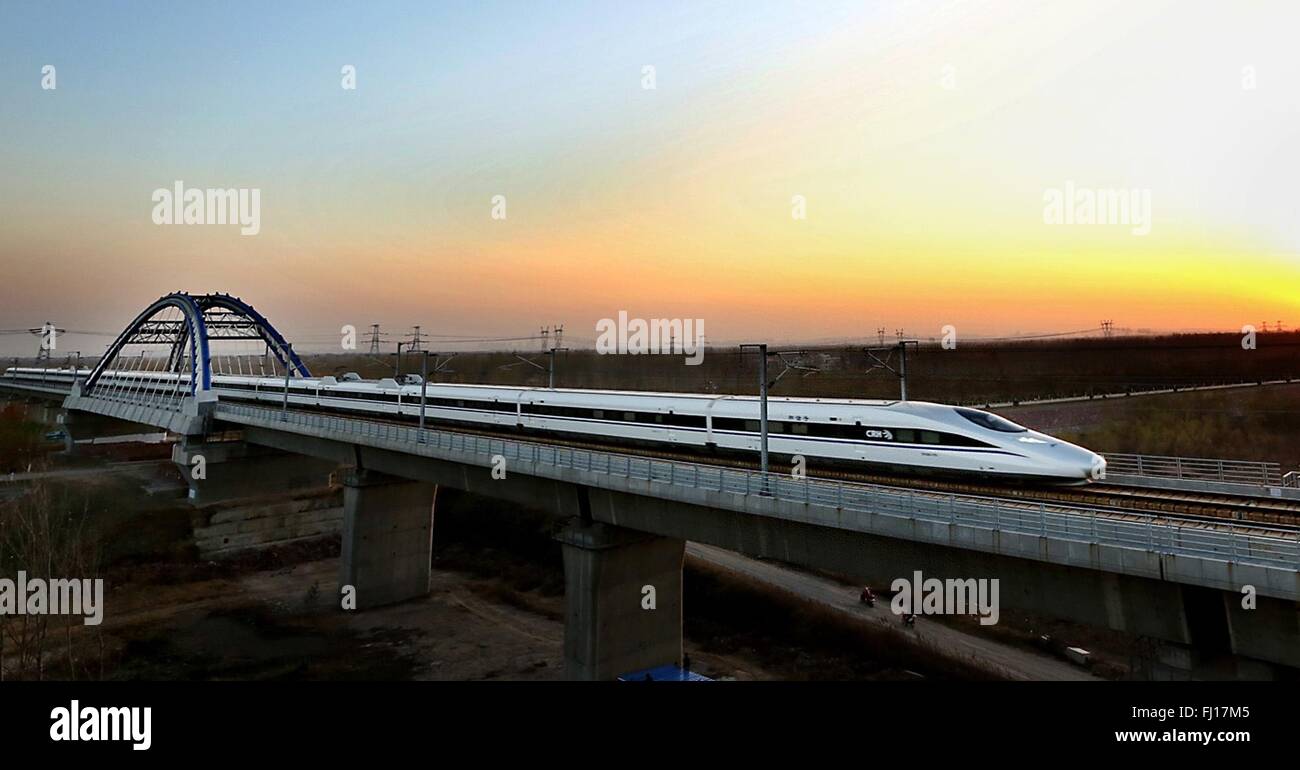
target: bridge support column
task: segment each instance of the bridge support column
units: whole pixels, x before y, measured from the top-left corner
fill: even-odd
[[[350,469],[344,473],[344,517],[340,577],[340,585],[354,587],[357,609],[365,609],[428,595],[432,546],[433,512],[437,486],[426,482],[411,481],[360,469]]]
[[[662,665],[680,665],[682,657],[682,573],[684,541],[598,523],[583,523],[575,519],[556,537],[562,544],[566,586],[566,616],[564,649],[566,678],[573,680],[610,680],[627,673]]]
[[[172,461],[178,465],[188,484],[190,502],[197,505],[230,500],[299,491],[328,488],[331,473],[339,466],[335,462],[289,453],[240,441],[205,442],[187,437],[173,446]]]

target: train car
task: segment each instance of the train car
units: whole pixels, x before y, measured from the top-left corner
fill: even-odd
[[[769,397],[768,449],[773,464],[787,464],[802,456],[811,469],[821,467],[951,476],[970,476],[1081,484],[1104,474],[1105,460],[1087,449],[1019,425],[985,410],[927,402]],[[754,396],[538,388],[430,383],[423,387],[427,424],[467,425],[539,437],[560,436],[613,446],[636,446],[675,449],[689,453],[753,459],[761,450],[760,401]],[[394,379],[343,382],[326,377],[289,380],[288,401],[294,407],[345,414],[374,415],[411,422],[419,417],[422,386],[400,384]],[[285,398],[285,381],[277,378],[215,375],[212,387],[222,401],[281,403]],[[177,374],[122,374],[137,392],[174,390]],[[72,378],[72,373],[11,370],[17,378]],[[115,384],[115,374],[107,371],[100,386]]]

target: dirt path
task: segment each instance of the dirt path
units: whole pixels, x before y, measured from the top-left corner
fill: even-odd
[[[975,665],[1010,679],[1033,680],[1102,680],[1075,666],[1042,654],[965,633],[919,617],[912,629],[904,629],[885,601],[879,601],[875,607],[864,607],[858,600],[858,590],[826,579],[752,559],[706,545],[687,543],[688,556],[741,574],[835,610],[859,622],[882,628],[897,636],[899,643],[922,645],[937,653]]]

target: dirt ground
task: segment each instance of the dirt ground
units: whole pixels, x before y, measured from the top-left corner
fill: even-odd
[[[145,582],[122,585],[110,593],[103,630],[107,678],[162,680],[557,680],[562,679],[563,599],[532,592],[501,601],[501,583],[450,570],[434,570],[429,597],[363,612],[343,612],[330,595],[337,582],[338,558],[315,558],[285,567],[247,570],[213,567],[227,574],[168,584]],[[712,653],[688,643],[693,669],[713,678],[768,679],[780,677],[742,657]],[[95,650],[88,633],[79,633],[82,663],[94,666]]]

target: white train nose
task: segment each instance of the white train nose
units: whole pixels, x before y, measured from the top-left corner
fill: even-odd
[[[1060,442],[1050,450],[1056,454],[1056,459],[1067,469],[1070,476],[1085,480],[1099,480],[1104,479],[1106,466],[1105,458],[1091,451],[1066,442]]]

